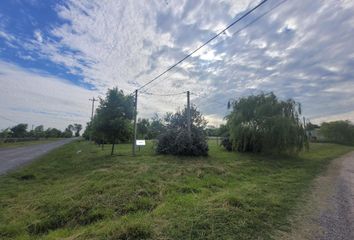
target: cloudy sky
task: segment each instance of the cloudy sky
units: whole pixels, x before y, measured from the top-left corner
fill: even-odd
[[[47,127],[63,128],[70,123],[78,122],[84,124],[89,120],[91,109],[89,98],[103,96],[108,88],[116,86],[129,94],[153,78],[224,28],[247,11],[258,4],[259,0],[188,0],[125,1],[103,0],[95,1],[65,0],[2,0],[0,7],[0,129],[22,122],[35,125],[43,124]],[[305,117],[315,122],[343,119],[354,120],[354,0],[269,0],[265,4],[209,44],[173,70],[142,90],[138,103],[139,117],[150,117],[156,112],[161,114],[183,106],[187,100],[185,94],[170,96],[159,96],[191,91],[192,103],[196,104],[212,125],[218,125],[227,112],[226,105],[227,100],[262,92],[275,92],[281,99],[292,98],[302,103]]]

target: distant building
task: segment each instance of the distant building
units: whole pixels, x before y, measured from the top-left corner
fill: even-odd
[[[319,141],[323,141],[325,140],[324,136],[320,133],[320,128],[316,128],[311,130],[306,130],[306,134],[310,141],[314,142]]]

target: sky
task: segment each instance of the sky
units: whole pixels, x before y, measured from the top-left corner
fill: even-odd
[[[178,1],[164,0],[149,1],[79,0],[2,0],[0,7],[0,130],[19,123],[64,129],[68,124],[76,123],[87,124],[91,115],[91,97],[103,97],[109,88],[116,87],[129,94],[152,79],[216,34],[260,2],[259,0],[182,0]],[[139,92],[138,101],[138,117],[151,117],[156,113],[160,115],[183,107],[186,102],[186,91],[191,91],[191,101],[204,115],[211,125],[218,126],[228,112],[226,105],[229,100],[263,92],[273,92],[281,99],[293,98],[302,104],[303,115],[313,123],[338,120],[354,120],[354,0],[269,0],[267,2],[175,68]]]

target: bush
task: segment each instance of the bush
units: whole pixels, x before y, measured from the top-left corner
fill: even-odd
[[[207,139],[204,130],[205,130],[206,122],[200,113],[193,107],[191,109],[191,137],[189,137],[187,130],[187,113],[186,109],[179,111],[175,114],[167,114],[165,118],[166,125],[166,131],[158,137],[157,152],[161,154],[183,155],[194,156],[205,156],[208,154],[208,150]]]
[[[164,133],[159,136],[158,141],[157,152],[163,154],[183,155],[190,156],[206,156],[208,153],[208,147],[207,143],[206,138],[203,133],[199,132],[192,132],[191,139],[190,139],[186,130],[177,131],[172,129],[169,129]]]
[[[221,142],[221,145],[228,151],[232,151],[232,143],[229,138],[230,137],[224,137]]]

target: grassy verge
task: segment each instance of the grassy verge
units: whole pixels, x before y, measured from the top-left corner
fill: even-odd
[[[314,177],[322,171],[332,159],[354,149],[349,147],[331,144],[313,144],[311,150],[296,157],[274,157],[232,153],[225,151],[211,142],[209,157],[193,158],[155,155],[151,145],[144,147],[135,158],[130,156],[130,145],[118,145],[116,156],[109,156],[109,145],[103,150],[86,142],[75,142],[56,150],[29,166],[0,178],[0,239],[150,239],[271,239],[276,230],[288,231],[289,227],[288,217],[299,203]]]
[[[48,143],[60,140],[62,138],[48,138],[50,139],[45,139],[29,141],[17,142],[11,142],[3,143],[5,142],[0,142],[0,149],[7,148],[12,148],[28,146],[32,145]]]

